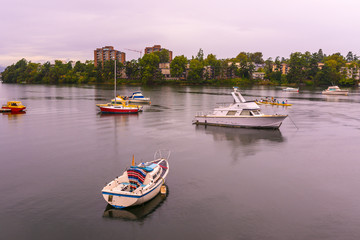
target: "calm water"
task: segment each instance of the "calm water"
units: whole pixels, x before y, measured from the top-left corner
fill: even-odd
[[[0,114],[0,231],[2,239],[145,239],[294,239],[360,239],[360,92],[356,89],[351,90],[350,96],[321,96],[321,89],[297,93],[284,93],[274,88],[262,87],[241,90],[247,100],[268,96],[286,99],[295,105],[291,107],[263,106],[263,111],[269,113],[286,113],[290,115],[284,122],[279,131],[196,126],[191,124],[195,112],[211,110],[218,102],[231,102],[231,88],[199,87],[157,87],[151,88],[121,87],[117,93],[127,95],[136,90],[142,90],[145,96],[151,97],[153,104],[137,115],[99,115],[94,104],[106,102],[114,95],[112,89],[0,84],[0,104],[12,99],[19,99],[29,108],[26,114],[10,115]],[[170,149],[172,153],[170,160],[170,171],[167,181],[169,193],[167,197],[159,196],[144,206],[123,211],[108,208],[101,194],[102,187],[130,165],[133,153],[137,162],[151,160],[156,149]]]

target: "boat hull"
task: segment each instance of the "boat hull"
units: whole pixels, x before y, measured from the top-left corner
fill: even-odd
[[[253,128],[267,128],[276,129],[280,127],[283,121],[288,115],[276,115],[254,116],[219,116],[207,115],[205,116],[195,116],[194,123],[197,124],[207,125],[220,126],[232,127]]]
[[[162,184],[166,183],[165,182],[165,178],[163,181],[159,181],[155,184],[153,188],[150,189],[142,194],[127,194],[111,192],[106,191],[102,191],[103,196],[105,200],[106,201],[112,206],[116,208],[122,208],[139,205],[148,201],[155,197],[160,191]]]
[[[347,96],[348,95],[348,91],[332,91],[326,92],[328,91],[323,91],[322,94],[325,95],[343,95]]]
[[[145,103],[150,104],[151,103],[150,99],[142,99],[144,100],[140,99],[129,99],[129,102],[134,103]]]
[[[2,109],[8,109],[13,113],[21,112],[25,110],[27,108],[25,107],[13,107],[15,108],[7,107],[2,107]]]
[[[101,113],[114,114],[123,114],[134,113],[138,113],[139,111],[139,109],[137,108],[121,108],[105,107],[99,106]]]

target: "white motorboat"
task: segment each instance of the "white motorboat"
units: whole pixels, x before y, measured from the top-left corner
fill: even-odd
[[[288,87],[281,90],[284,90],[282,91],[291,92],[299,92],[299,88],[296,88]]]
[[[322,94],[327,95],[348,95],[348,90],[342,90],[337,86],[329,86],[326,90],[322,91]]]
[[[160,192],[161,188],[166,188],[165,183],[165,179],[169,171],[169,167],[168,160],[170,156],[170,152],[166,152],[167,156],[163,156],[163,151],[157,151],[155,154],[155,160],[149,162],[141,163],[135,166],[133,161],[133,165],[129,168],[120,176],[116,178],[105,186],[102,190],[102,194],[106,202],[116,208],[123,208],[138,205],[146,202],[152,199]]]
[[[234,91],[231,93],[233,97],[235,102],[233,104],[222,106],[215,108],[212,112],[208,114],[198,113],[193,121],[194,124],[214,125],[219,126],[239,127],[252,128],[272,128],[276,129],[280,127],[283,121],[288,115],[266,115],[262,113],[259,106],[253,101],[247,102],[239,92],[237,87],[234,87]]]
[[[151,104],[151,102],[150,98],[145,98],[141,92],[140,91],[136,91],[138,92],[134,92],[130,97],[129,95],[128,99],[130,102],[139,103],[147,103]]]

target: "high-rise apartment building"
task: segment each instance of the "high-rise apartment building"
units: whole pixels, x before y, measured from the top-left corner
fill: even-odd
[[[152,47],[146,47],[145,50],[145,54],[147,54],[160,51],[164,49],[165,48],[161,48],[161,45],[155,45]],[[172,51],[171,51],[167,49],[165,50],[168,50],[169,54],[169,62],[173,61],[172,60]]]
[[[106,47],[98,48],[95,50],[94,51],[94,65],[97,66],[99,62],[101,62],[103,67],[104,62],[107,61],[111,60],[115,60],[119,61],[124,64],[125,62],[125,53],[117,50],[115,50],[113,46],[104,46]]]

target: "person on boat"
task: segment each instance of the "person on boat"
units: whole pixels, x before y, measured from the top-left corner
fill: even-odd
[[[285,101],[282,101],[282,104],[285,104]]]

